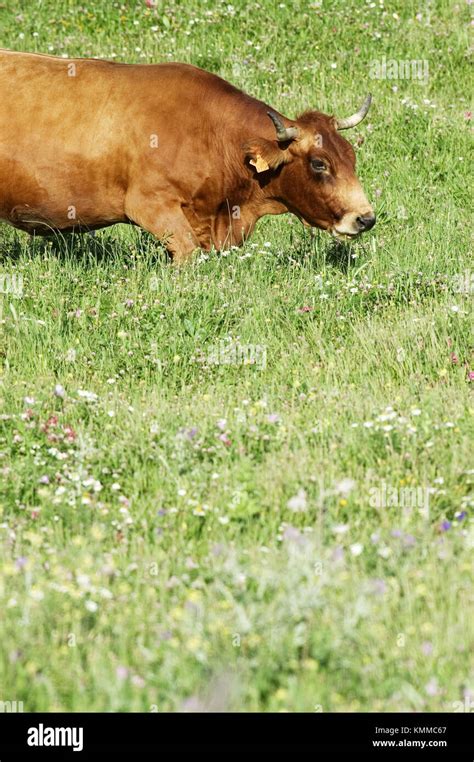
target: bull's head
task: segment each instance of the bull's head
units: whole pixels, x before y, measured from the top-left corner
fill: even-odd
[[[314,111],[307,111],[292,123],[273,112],[267,112],[276,130],[276,140],[256,138],[246,145],[246,155],[260,177],[267,195],[312,226],[327,230],[337,237],[342,236],[352,237],[372,228],[375,223],[375,216],[355,173],[355,153],[350,143],[340,135],[338,131],[354,127],[363,120],[369,109],[372,98],[369,94],[358,112],[345,119],[339,119]]]

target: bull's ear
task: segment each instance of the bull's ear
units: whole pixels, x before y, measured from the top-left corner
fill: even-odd
[[[262,139],[258,139],[245,145],[245,154],[250,163],[255,169],[257,173],[276,169],[283,164],[288,162],[290,158],[286,151],[282,150],[276,143]]]

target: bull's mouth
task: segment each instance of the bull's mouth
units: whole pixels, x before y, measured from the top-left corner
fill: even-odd
[[[332,227],[326,223],[316,222],[309,222],[302,216],[298,214],[298,217],[305,227],[309,227],[312,229],[319,229],[329,233],[334,238],[339,241],[348,241],[359,237],[362,231],[356,231],[352,232],[346,231],[338,231],[336,227]]]
[[[360,235],[360,232],[352,232],[354,233],[336,231],[338,230],[335,227],[330,230],[331,235],[337,240],[342,241],[346,241],[354,239]]]

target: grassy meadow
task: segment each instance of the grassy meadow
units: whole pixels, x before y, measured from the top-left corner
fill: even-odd
[[[354,243],[343,245],[287,216],[265,218],[244,248],[200,255],[187,268],[170,267],[159,242],[140,230],[118,226],[91,235],[36,240],[0,223],[0,701],[23,701],[24,711],[470,711],[474,699],[473,534],[473,398],[472,132],[468,54],[472,6],[462,0],[229,2],[184,1],[3,0],[0,4],[0,47],[59,55],[105,57],[127,62],[187,61],[212,71],[292,117],[310,107],[344,116],[356,110],[369,90],[375,99],[367,120],[346,135],[357,148],[359,177],[378,215],[376,228]],[[425,78],[375,78],[373,66],[384,59],[424,61]]]

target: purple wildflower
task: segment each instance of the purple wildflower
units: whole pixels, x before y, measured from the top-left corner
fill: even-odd
[[[295,527],[290,525],[284,528],[283,535],[283,539],[288,542],[294,542],[300,544],[305,541],[300,531]]]
[[[128,675],[129,675],[129,671],[126,667],[122,666],[118,666],[116,669],[116,675],[118,679],[123,680],[127,679]]]
[[[372,592],[375,594],[381,595],[385,594],[386,590],[387,590],[387,586],[384,580],[380,578],[377,578],[372,580]]]

